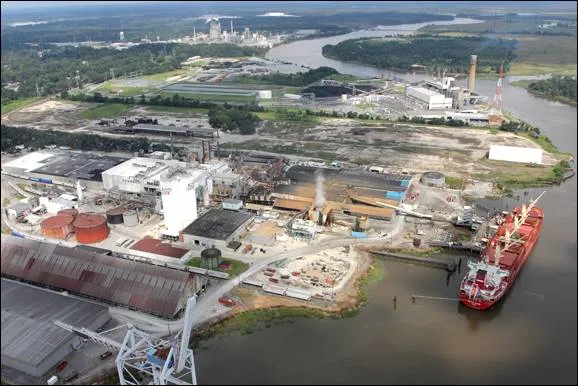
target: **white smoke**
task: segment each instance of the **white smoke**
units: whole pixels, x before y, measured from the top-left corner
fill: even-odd
[[[322,173],[318,172],[317,174],[316,172],[316,198],[315,205],[316,203],[316,208],[320,209],[324,206],[326,201],[324,189],[324,181],[325,181]]]

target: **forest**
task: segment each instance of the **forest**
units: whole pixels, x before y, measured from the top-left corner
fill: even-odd
[[[322,48],[323,56],[344,61],[356,62],[381,68],[410,70],[412,65],[416,64],[425,66],[427,72],[434,73],[445,71],[451,73],[467,73],[469,68],[470,55],[474,54],[478,55],[477,73],[496,73],[499,69],[500,65],[504,63],[504,70],[508,71],[509,65],[515,58],[516,41],[496,38],[478,37],[445,37],[430,35],[418,35],[418,36],[405,39],[384,39],[366,38],[347,40],[334,45],[327,45]]]
[[[111,67],[117,77],[139,71],[144,75],[165,72],[181,68],[181,63],[191,56],[236,57],[259,55],[264,53],[263,49],[236,46],[231,44],[200,44],[196,45],[174,44],[143,44],[126,50],[98,49],[87,47],[52,47],[43,51],[43,55],[39,56],[37,50],[32,48],[2,52],[2,65],[1,80],[2,86],[18,83],[18,89],[2,87],[1,103],[36,95],[36,82],[42,95],[53,94],[68,90],[71,86],[76,87],[76,77],[78,73],[78,87],[90,83],[101,83],[110,78]]]
[[[259,122],[260,118],[251,112],[246,110],[241,106],[215,106],[210,108],[208,112],[209,124],[214,128],[219,128],[228,131],[234,131],[239,130],[239,134],[254,134],[256,131],[256,126]]]
[[[91,134],[74,134],[61,131],[43,130],[39,130],[22,127],[16,127],[1,125],[1,134],[0,138],[1,146],[1,151],[9,151],[13,150],[15,146],[23,144],[27,147],[35,150],[43,148],[48,145],[65,146],[69,147],[73,150],[119,151],[146,153],[151,150],[151,142],[146,138],[141,137],[123,138],[115,138],[102,136]]]
[[[536,95],[552,99],[560,100],[562,102],[573,102],[575,105],[577,101],[577,79],[569,76],[553,76],[552,78],[531,82],[528,86],[528,91]]]

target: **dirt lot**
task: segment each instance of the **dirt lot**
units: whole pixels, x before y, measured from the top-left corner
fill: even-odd
[[[219,140],[220,144],[233,143],[236,149],[250,149],[306,156],[331,160],[336,159],[362,164],[378,165],[394,171],[405,171],[417,173],[433,170],[449,175],[462,176],[493,174],[497,172],[518,174],[541,173],[543,169],[529,170],[522,164],[492,162],[485,159],[491,144],[531,147],[540,147],[528,139],[504,132],[493,133],[487,130],[472,128],[451,128],[390,123],[373,124],[369,122],[335,118],[323,120],[319,123],[309,122],[290,122],[264,121],[256,135],[246,136],[224,133]],[[91,121],[81,118],[78,114],[94,105],[54,100],[38,102],[23,109],[10,112],[2,117],[2,124],[118,136],[97,125],[98,120]],[[208,116],[199,113],[183,115],[178,113],[152,111],[136,106],[127,116],[145,115],[157,119],[162,124],[188,125],[192,127],[208,127]],[[544,152],[543,162],[546,166],[555,164],[561,157]],[[163,139],[156,135],[148,138]]]
[[[234,308],[233,313],[239,313],[250,310],[261,308],[268,308],[277,306],[296,307],[307,307],[319,309],[329,312],[340,312],[357,306],[359,302],[359,291],[357,287],[357,280],[365,275],[371,264],[371,259],[367,254],[361,253],[359,259],[359,268],[340,291],[336,293],[335,301],[330,305],[325,307],[319,304],[312,302],[307,302],[280,296],[272,296],[266,295],[248,287],[235,288],[231,291],[231,295],[240,299],[240,304]]]

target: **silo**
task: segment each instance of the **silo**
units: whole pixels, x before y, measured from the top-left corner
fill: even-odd
[[[60,239],[66,239],[68,235],[74,232],[73,223],[74,219],[72,216],[62,215],[58,215],[47,218],[40,223],[41,231],[42,235],[53,238]]]
[[[129,210],[128,210],[123,213],[123,221],[125,226],[129,226],[130,227],[138,225],[139,221],[137,211],[133,209]]]
[[[76,218],[73,223],[77,241],[81,243],[87,244],[100,242],[106,239],[109,233],[109,229],[106,218],[101,215],[93,213],[80,213]]]
[[[216,248],[207,248],[201,252],[201,267],[209,269],[216,269],[219,264],[221,263],[222,259],[220,250]]]
[[[57,215],[61,215],[68,216],[75,218],[78,215],[79,211],[73,208],[69,208],[71,209],[65,209],[58,212]]]
[[[113,208],[107,211],[106,214],[107,222],[114,225],[123,223],[123,214],[126,210],[122,207],[116,207],[118,208]]]

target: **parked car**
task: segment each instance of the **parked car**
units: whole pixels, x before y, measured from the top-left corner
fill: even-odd
[[[102,360],[107,358],[111,356],[113,352],[107,351],[105,352],[104,353],[100,355],[100,359]]]

